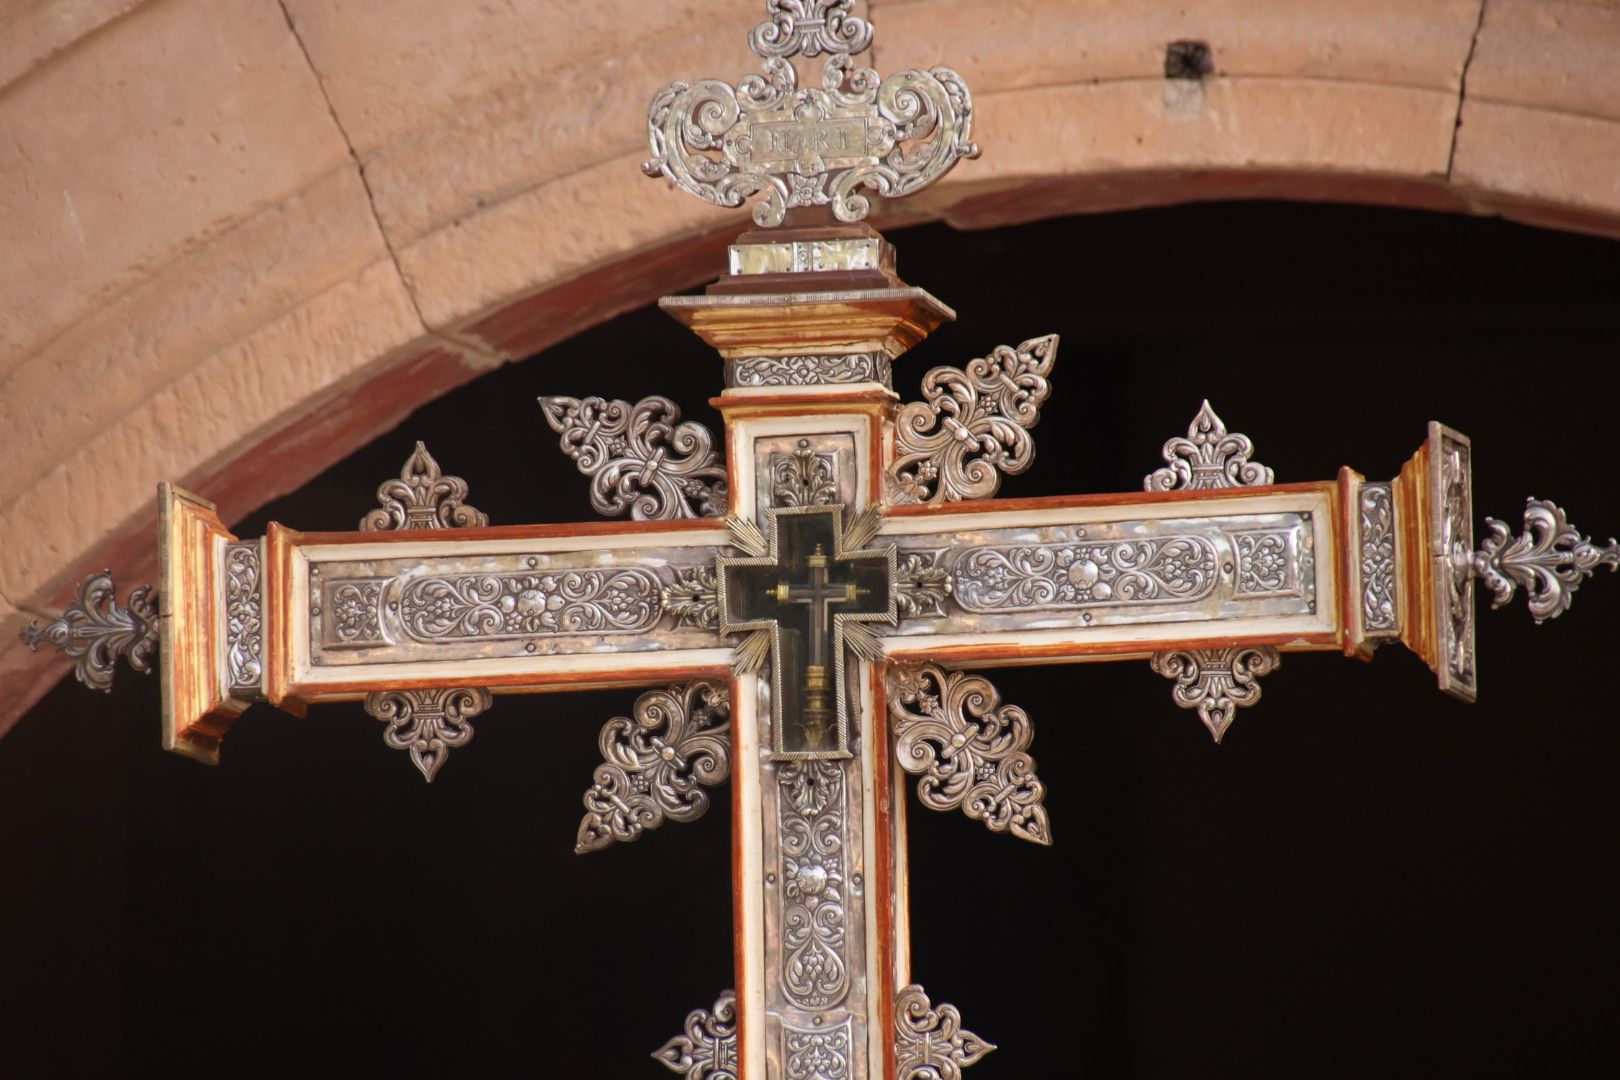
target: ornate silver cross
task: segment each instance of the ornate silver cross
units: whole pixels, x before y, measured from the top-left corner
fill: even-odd
[[[1476,691],[1474,583],[1485,581],[1499,606],[1524,587],[1537,620],[1559,616],[1595,569],[1620,565],[1620,545],[1593,546],[1553,504],[1531,500],[1522,536],[1493,520],[1484,545],[1474,548],[1469,440],[1437,423],[1399,477],[1371,482],[1346,467],[1334,480],[1282,484],[1205,402],[1137,492],[997,501],[1001,477],[1028,469],[1057,354],[1057,335],[1042,335],[924,375],[921,400],[904,405],[892,389],[892,363],[954,313],[897,275],[893,246],[863,223],[871,195],[903,196],[970,156],[971,99],[960,76],[941,68],[880,78],[852,61],[873,36],[847,0],[768,0],[768,19],[749,35],[765,75],[666,87],[649,112],[650,172],[723,207],[760,193],[756,223],[729,251],[728,272],[703,295],[665,298],[663,308],[714,347],[724,361],[724,440],[687,421],[668,399],[541,398],[542,415],[590,482],[593,506],[627,521],[491,527],[421,445],[355,532],[301,533],[274,523],[262,539],[236,539],[203,500],[163,486],[161,612],[145,589],[120,608],[106,575],[93,575],[63,618],[23,635],[73,655],[86,684],[108,686],[117,654],[147,669],[161,637],[165,747],[213,762],[233,717],[255,700],[298,711],[323,701],[359,699],[430,781],[498,695],[605,685],[642,689],[630,715],[606,722],[575,845],[587,853],[705,813],[716,785],[732,779],[737,982],[655,1055],[688,1078],[952,1078],[993,1048],[910,980],[904,778],[914,773],[920,802],[1041,845],[1053,842],[1028,717],[977,670],[1005,663],[1144,660],[1218,741],[1288,651],[1339,651],[1354,657],[1399,640],[1430,664],[1444,690],[1470,700]],[[826,55],[821,88],[799,89],[791,59]]]

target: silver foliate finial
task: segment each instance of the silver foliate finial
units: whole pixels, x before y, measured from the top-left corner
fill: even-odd
[[[1569,610],[1573,594],[1582,582],[1603,565],[1614,571],[1620,568],[1620,544],[1610,538],[1607,548],[1596,546],[1568,523],[1564,510],[1549,501],[1530,498],[1524,512],[1524,531],[1514,537],[1506,523],[1490,517],[1485,520],[1490,533],[1472,559],[1472,572],[1493,594],[1492,608],[1499,608],[1511,602],[1520,586],[1525,589],[1530,613],[1538,624]]]
[[[116,604],[116,585],[108,570],[88,576],[78,587],[76,598],[61,616],[41,628],[36,621],[19,632],[20,640],[34,651],[42,641],[75,660],[75,676],[86,687],[110,692],[118,656],[127,656],[132,669],[150,674],[159,643],[158,599],[154,588],[146,584],[130,591],[127,609]]]
[[[904,70],[882,80],[873,69],[857,67],[852,57],[871,45],[872,26],[851,14],[851,0],[767,0],[767,20],[748,34],[751,47],[763,59],[762,73],[743,77],[736,86],[714,79],[671,83],[655,96],[649,109],[648,133],[651,156],[641,166],[648,176],[664,176],[681,189],[719,207],[738,208],[751,196],[764,195],[752,214],[760,227],[780,226],[790,208],[829,206],[839,222],[862,221],[871,209],[867,191],[892,199],[912,194],[944,176],[960,159],[978,157],[979,149],[971,140],[972,102],[966,83],[952,69]],[[791,56],[826,56],[819,87],[800,87]]]
[[[1161,492],[1266,485],[1274,482],[1273,469],[1250,460],[1255,448],[1249,437],[1240,433],[1230,433],[1206,399],[1188,429],[1187,438],[1174,437],[1164,444],[1163,457],[1168,464],[1147,476],[1144,482],[1145,490]]]

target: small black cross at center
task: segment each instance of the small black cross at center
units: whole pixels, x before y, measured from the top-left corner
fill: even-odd
[[[770,510],[767,514],[768,555],[762,557],[718,560],[723,592],[722,628],[726,633],[763,628],[771,633],[774,758],[839,758],[849,756],[849,737],[844,700],[843,621],[853,618],[863,621],[892,621],[892,551],[845,552],[841,548],[843,506]]]

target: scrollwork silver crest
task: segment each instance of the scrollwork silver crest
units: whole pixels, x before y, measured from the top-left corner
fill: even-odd
[[[1151,670],[1175,681],[1173,700],[1183,709],[1196,710],[1216,743],[1220,742],[1240,707],[1251,706],[1260,700],[1261,690],[1258,680],[1276,670],[1280,663],[1280,653],[1274,646],[1237,646],[1221,649],[1167,651],[1155,654],[1151,661]]]
[[[84,578],[78,587],[75,599],[59,617],[42,626],[33,621],[19,633],[20,640],[34,651],[42,641],[74,660],[76,679],[88,688],[111,692],[118,657],[125,656],[133,670],[150,674],[159,646],[159,617],[157,592],[147,584],[130,591],[126,608],[116,602],[117,587],[108,570]]]
[[[1027,752],[1034,736],[1033,726],[1026,713],[1016,706],[1001,705],[998,690],[982,675],[947,671],[935,663],[897,665],[891,669],[889,710],[895,738],[895,758],[904,770],[919,776],[916,792],[924,805],[938,811],[960,810],[971,819],[980,820],[992,832],[1011,832],[1014,836],[1043,845],[1051,845],[1049,822],[1044,803],[1044,786],[1036,775],[1035,762]]]
[[[1002,476],[1023,473],[1034,460],[1035,446],[1029,430],[1039,421],[1040,409],[1051,393],[1048,380],[1060,341],[1056,334],[1026,340],[1017,347],[999,346],[985,357],[972,360],[962,369],[941,366],[926,373],[922,383],[923,401],[909,403],[900,410],[896,422],[897,455],[888,472],[890,499],[896,503],[934,503],[992,497],[999,488]]]
[[[911,984],[898,992],[895,1005],[895,1039],[898,1080],[960,1080],[961,1070],[979,1061],[997,1047],[962,1028],[960,1010],[949,1004],[933,1005],[921,985]]]
[[[1537,624],[1561,615],[1571,607],[1573,595],[1582,583],[1602,567],[1620,570],[1620,544],[1612,539],[1602,548],[1569,524],[1564,510],[1550,501],[1529,498],[1523,517],[1523,531],[1514,536],[1505,522],[1486,517],[1489,534],[1471,558],[1471,572],[1493,593],[1492,609],[1510,604],[1520,587],[1525,590],[1529,611]]]
[[[681,422],[679,408],[667,398],[649,395],[633,405],[625,400],[547,396],[539,399],[546,421],[560,436],[560,447],[591,480],[591,503],[599,513],[615,517],[628,509],[633,520],[660,520],[719,516],[725,513],[727,499],[725,469],[707,427],[692,421]]]
[[[1187,436],[1172,438],[1164,444],[1163,455],[1167,465],[1148,475],[1144,482],[1145,490],[1159,492],[1267,485],[1274,482],[1274,470],[1249,460],[1254,451],[1252,440],[1240,433],[1229,433],[1206,399],[1189,427]]]
[[[616,842],[628,843],[667,821],[693,822],[705,813],[711,800],[704,788],[719,785],[730,776],[729,737],[730,702],[728,685],[715,680],[695,680],[686,684],[645,692],[636,700],[631,717],[616,717],[605,723],[598,740],[604,761],[593,772],[593,783],[582,798],[586,811],[577,831],[576,854],[601,850]]]
[[[790,208],[828,205],[838,221],[853,222],[865,218],[871,208],[867,191],[892,199],[912,194],[946,174],[960,159],[976,157],[979,149],[971,140],[973,101],[964,80],[948,67],[902,71],[882,80],[873,69],[857,67],[850,56],[871,44],[871,26],[849,14],[849,0],[770,0],[767,19],[750,36],[750,44],[763,60],[762,73],[746,76],[734,87],[717,79],[670,83],[653,98],[647,119],[650,156],[641,167],[651,177],[664,176],[682,190],[720,207],[736,208],[756,193],[765,195],[754,207],[753,218],[760,226],[779,226]],[[801,87],[789,56],[813,57],[826,53],[819,87]]]
[[[418,441],[412,454],[406,461],[399,478],[385,481],[378,489],[379,508],[371,511],[361,520],[359,528],[363,531],[481,527],[488,524],[488,516],[465,503],[469,486],[461,477],[443,475],[439,465],[427,450],[423,442]]]
[[[727,990],[717,998],[711,1010],[697,1009],[687,1015],[683,1033],[671,1039],[652,1056],[667,1068],[689,1080],[738,1080],[737,1016],[735,991]]]

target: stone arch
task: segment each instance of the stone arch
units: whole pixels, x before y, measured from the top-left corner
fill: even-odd
[[[9,238],[0,276],[0,504],[0,732],[66,670],[14,643],[29,618],[60,608],[84,572],[107,565],[126,583],[154,573],[152,490],[166,477],[216,500],[228,521],[291,489],[455,384],[716,273],[723,247],[744,221],[648,182],[639,173],[644,103],[668,79],[748,71],[743,31],[759,17],[758,0],[467,7],[415,0],[330,5],[316,0],[37,0],[0,18],[0,233]],[[871,0],[878,69],[950,63],[974,88],[982,158],[878,222],[888,227],[937,218],[968,229],[1065,214],[1207,199],[1263,197],[1360,202],[1508,216],[1537,225],[1620,236],[1620,10],[1603,0],[1312,0],[1269,11],[1235,0],[1176,3],[1111,0]],[[1201,42],[1210,57],[1203,78],[1166,78],[1171,43]]]

